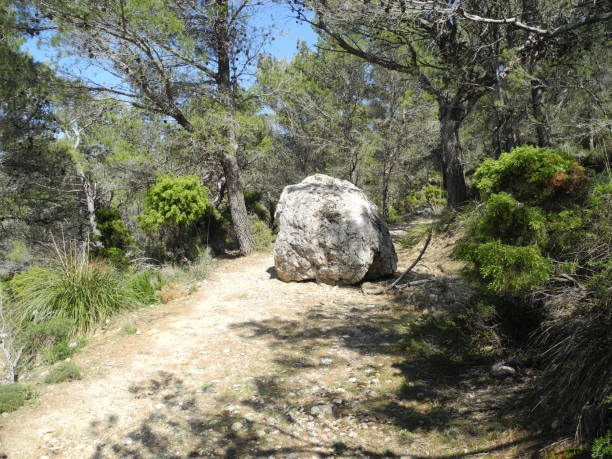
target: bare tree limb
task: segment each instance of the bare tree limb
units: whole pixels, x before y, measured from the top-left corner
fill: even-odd
[[[463,11],[462,14],[466,19],[476,22],[498,24],[508,24],[528,31],[534,33],[551,38],[587,25],[599,22],[603,22],[612,18],[612,12],[584,16],[575,21],[553,29],[548,29],[540,27],[529,25],[520,21],[517,17],[505,18],[489,18],[483,17]]]
[[[431,241],[433,234],[433,229],[431,229],[425,242],[417,258],[413,262],[394,282],[387,286],[382,288],[371,290],[367,290],[362,287],[362,292],[367,295],[376,295],[385,293],[396,287],[412,270],[419,262],[424,254],[427,248]]]

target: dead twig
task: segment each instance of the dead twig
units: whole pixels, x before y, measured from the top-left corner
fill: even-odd
[[[433,234],[433,227],[429,232],[429,233],[424,245],[415,261],[391,284],[385,287],[379,288],[380,289],[369,290],[361,288],[362,293],[369,295],[376,295],[385,293],[396,287],[412,270],[419,262],[424,254],[428,246],[431,241]]]

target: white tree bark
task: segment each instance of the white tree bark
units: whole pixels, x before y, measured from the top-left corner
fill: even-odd
[[[18,365],[23,353],[24,345],[19,342],[17,338],[17,327],[4,308],[2,293],[0,290],[0,347],[3,357],[4,375],[0,376],[0,385],[10,384],[16,382],[17,376]]]

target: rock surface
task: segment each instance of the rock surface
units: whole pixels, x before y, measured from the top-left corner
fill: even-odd
[[[493,376],[498,377],[512,376],[516,374],[516,370],[513,368],[509,366],[503,364],[503,362],[500,362],[493,364],[490,371]]]
[[[310,409],[310,413],[312,416],[321,417],[333,417],[333,407],[329,404],[317,404],[319,405],[315,405]]]
[[[309,280],[331,284],[352,284],[365,280],[372,280],[392,275],[396,269],[397,258],[387,226],[374,204],[370,202],[364,193],[352,183],[320,174],[305,178],[300,184],[286,186],[281,195],[275,215],[279,228],[279,233],[274,246],[274,258],[278,278],[286,282]]]

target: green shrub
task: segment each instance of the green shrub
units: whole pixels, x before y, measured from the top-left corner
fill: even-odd
[[[25,243],[21,240],[12,240],[10,246],[10,248],[6,256],[7,259],[15,262],[26,263],[28,262],[33,258],[28,248]]]
[[[400,222],[402,220],[402,216],[395,207],[389,205],[388,210],[388,214],[386,220],[388,221],[386,222],[391,224]]]
[[[545,220],[541,211],[535,207],[530,207],[519,203],[509,194],[503,192],[490,196],[486,204],[485,209],[476,226],[473,236],[474,240],[484,242],[499,240],[506,244],[519,245],[529,245],[533,243],[544,243],[546,239]]]
[[[592,458],[599,459],[604,459],[612,457],[612,430],[607,432],[605,436],[600,437],[595,440],[592,446],[591,454]]]
[[[74,322],[65,319],[55,318],[41,322],[28,322],[23,333],[26,344],[25,352],[29,355],[34,355],[43,350],[50,352],[49,359],[51,363],[65,359],[71,355],[65,355],[69,349],[70,337],[74,329]]]
[[[552,258],[559,259],[560,251],[569,247],[584,235],[579,231],[583,225],[583,219],[578,207],[578,198],[585,190],[586,176],[583,168],[572,158],[550,149],[525,146],[503,154],[497,160],[487,159],[475,173],[476,184],[485,200],[484,207],[475,209],[468,218],[467,230],[463,242],[458,245],[457,256],[470,263],[469,274],[489,291],[499,294],[526,294],[531,289],[541,285],[549,279],[552,273]],[[569,267],[564,261],[561,256],[559,267]]]
[[[546,229],[548,233],[547,241],[543,246],[548,252],[560,253],[564,251],[571,250],[576,246],[584,235],[584,229],[585,223],[583,219],[583,212],[575,209],[570,209],[557,212],[548,212],[546,215]]]
[[[134,303],[126,291],[118,274],[110,265],[97,261],[91,261],[86,250],[70,250],[64,253],[59,252],[54,266],[46,268],[36,267],[16,275],[8,284],[11,295],[10,307],[15,311],[21,323],[25,325],[30,322],[38,323],[55,318],[67,319],[73,322],[76,332],[89,330],[93,325],[103,320],[119,310],[133,307]]]
[[[610,223],[612,220],[612,180],[609,176],[605,178],[606,182],[599,184],[594,187],[585,212],[585,218],[588,222],[591,230],[590,238],[596,237],[606,241],[612,240],[612,226]]]
[[[275,239],[275,237],[268,225],[259,219],[254,215],[249,216],[251,229],[255,240],[255,251],[264,251],[269,250]]]
[[[115,248],[123,250],[135,241],[130,230],[124,223],[120,211],[115,208],[102,208],[95,211],[98,230],[101,232],[100,242],[102,242],[105,248]]]
[[[534,203],[540,203],[550,198],[558,198],[563,195],[574,196],[580,191],[586,181],[585,171],[574,159],[555,150],[530,146],[523,146],[515,149],[510,153],[503,153],[498,160],[489,159],[485,160],[475,173],[476,186],[486,200],[491,194],[503,191],[511,194],[519,201]]]
[[[15,383],[6,385],[0,387],[0,413],[10,412],[14,411],[25,404],[29,400],[35,397],[35,393],[31,386]]]
[[[605,435],[599,437],[594,440],[591,450],[591,454],[593,458],[598,459],[603,459],[612,457],[612,430],[608,430]],[[612,396],[608,396],[603,401],[608,411],[606,414],[608,419],[608,427],[612,427],[610,418],[612,414]]]
[[[201,185],[198,177],[194,175],[182,176],[175,176],[161,175],[157,179],[155,184],[148,190],[145,202],[145,210],[137,219],[145,231],[158,230],[162,226],[183,227],[194,223],[208,212],[215,212],[209,199],[209,190]]]
[[[523,247],[504,244],[497,240],[479,244],[464,244],[458,248],[459,258],[471,262],[473,266],[472,274],[480,281],[487,290],[499,294],[521,294],[534,287],[542,285],[550,276],[552,272],[552,261],[542,255],[540,249],[536,246],[529,246]]]
[[[124,268],[128,265],[129,260],[125,255],[125,251],[129,245],[134,243],[135,240],[130,229],[123,223],[121,215],[118,209],[112,208],[104,208],[96,210],[96,215],[97,227],[101,234],[97,239],[104,247],[97,247],[92,250],[92,256],[104,258],[116,266]]]
[[[195,259],[188,264],[188,270],[191,280],[201,280],[207,278],[214,266],[214,260],[210,249],[206,248],[196,247],[196,251],[197,255]]]
[[[120,269],[124,269],[129,265],[129,260],[126,256],[123,250],[115,247],[105,248],[97,247],[92,249],[92,256],[95,258],[101,258],[110,263],[114,266]]]
[[[603,212],[609,216],[612,211],[612,180],[607,176],[606,182],[594,186],[590,199],[589,206],[593,212],[597,212],[598,213]]]
[[[80,380],[82,377],[80,369],[77,365],[72,362],[61,362],[51,369],[48,375],[44,379],[45,384],[54,384],[74,380]]]
[[[608,430],[609,426],[602,424],[602,402],[610,390],[612,307],[612,264],[610,244],[612,240],[612,184],[608,173],[587,182],[585,170],[571,158],[552,150],[532,147],[522,147],[502,155],[498,161],[486,160],[475,174],[476,184],[485,202],[472,210],[464,220],[466,229],[463,241],[458,245],[456,253],[458,257],[469,262],[468,273],[491,303],[495,304],[499,318],[511,337],[517,337],[522,346],[528,338],[533,359],[540,362],[539,375],[535,385],[541,417],[559,420],[564,427],[571,427],[575,430],[577,439],[583,441]],[[608,455],[606,436],[595,446],[594,453]],[[532,295],[536,286],[546,295]],[[529,315],[525,318],[515,311],[526,311]]]
[[[445,207],[447,202],[446,199],[446,191],[438,186],[431,184],[427,184],[422,191],[424,201],[433,209]]]
[[[401,207],[406,213],[410,213],[416,211],[423,203],[421,197],[423,196],[417,191],[413,191],[406,196],[401,202]]]

